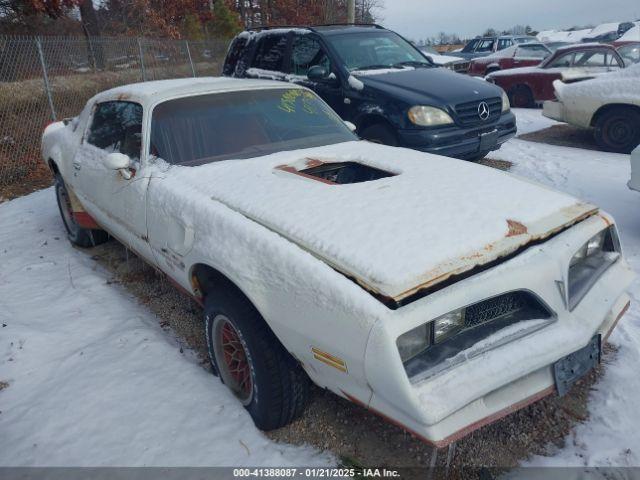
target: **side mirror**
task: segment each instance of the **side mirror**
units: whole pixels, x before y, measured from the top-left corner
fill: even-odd
[[[325,67],[318,65],[310,67],[307,73],[307,77],[311,80],[316,81],[320,81],[328,79],[329,73]]]
[[[344,121],[344,124],[348,127],[351,132],[355,132],[357,128],[356,125],[349,121]]]
[[[126,155],[118,152],[114,152],[108,154],[105,160],[105,165],[108,169],[120,171],[120,172],[125,179],[131,178],[131,173],[129,170],[131,163],[131,159]]]

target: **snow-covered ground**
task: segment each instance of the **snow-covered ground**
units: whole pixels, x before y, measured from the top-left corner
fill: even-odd
[[[594,388],[588,403],[590,416],[586,423],[579,425],[566,441],[566,445],[549,457],[536,457],[529,460],[525,465],[560,466],[640,466],[640,345],[640,279],[636,278],[631,290],[632,302],[631,307],[611,336],[609,341],[618,347],[617,356],[606,366],[604,375]],[[514,139],[492,154],[492,158],[514,161],[512,172],[551,186],[600,206],[614,216],[619,228],[625,255],[636,272],[640,272],[640,194],[627,188],[626,184],[630,176],[630,156],[565,147],[560,147]],[[520,133],[526,133],[555,123],[541,116],[540,110],[516,110]]]
[[[236,465],[331,464],[336,459],[307,447],[296,447],[274,443],[255,429],[247,413],[217,380],[203,370],[189,351],[181,354],[179,345],[159,327],[155,317],[119,286],[106,284],[109,277],[85,252],[71,248],[65,237],[50,188],[0,205],[0,381],[9,385],[0,391],[0,465],[184,465]],[[640,376],[637,372],[640,364],[640,281],[635,281],[632,306],[610,339],[619,348],[589,400],[590,420],[576,427],[563,448],[549,456],[531,458],[527,465],[640,465]],[[515,163],[512,171],[599,205],[616,217],[627,257],[636,271],[640,271],[640,194],[628,190],[629,156],[547,145],[514,139],[490,156]],[[556,123],[541,116],[540,110],[516,110],[520,134],[535,131]]]
[[[160,328],[154,315],[120,287],[107,283],[109,275],[99,267],[87,252],[73,249],[65,236],[51,188],[0,205],[0,381],[10,384],[0,391],[0,466],[235,466],[324,465],[336,462],[331,456],[306,447],[297,447],[274,443],[255,428],[249,415],[218,379],[204,370],[189,351],[180,352],[180,346]]]

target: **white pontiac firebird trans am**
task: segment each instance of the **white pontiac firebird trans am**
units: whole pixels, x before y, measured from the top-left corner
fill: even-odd
[[[623,256],[614,219],[595,206],[494,169],[463,161],[360,141],[345,122],[309,89],[277,82],[216,78],[148,82],[124,86],[95,95],[76,118],[50,124],[43,134],[41,155],[55,176],[55,193],[70,242],[86,248],[113,236],[167,276],[203,306],[205,335],[213,370],[243,404],[259,428],[266,430],[283,426],[303,412],[310,381],[371,410],[433,445],[441,447],[552,392],[562,395],[599,361],[603,344],[630,304],[626,289],[634,276]]]

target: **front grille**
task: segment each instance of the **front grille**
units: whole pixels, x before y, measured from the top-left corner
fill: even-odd
[[[498,97],[482,100],[477,100],[470,102],[462,103],[455,106],[456,115],[460,124],[464,126],[469,126],[478,125],[495,121],[500,117],[502,108],[502,100]],[[483,101],[486,102],[489,108],[489,116],[486,120],[482,120],[479,115],[479,106]]]
[[[465,311],[465,327],[470,328],[503,317],[521,312],[527,308],[531,308],[535,313],[531,312],[528,317],[548,318],[548,314],[536,299],[531,295],[525,292],[517,291],[489,299],[467,307]]]

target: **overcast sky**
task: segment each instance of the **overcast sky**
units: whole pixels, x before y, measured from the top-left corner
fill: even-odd
[[[482,34],[489,26],[503,31],[515,25],[530,25],[537,30],[569,28],[574,25],[597,24],[609,21],[632,21],[640,18],[640,0],[384,0],[384,8],[381,12],[383,25],[413,40],[436,37],[439,32],[457,33],[463,37],[471,37]]]

